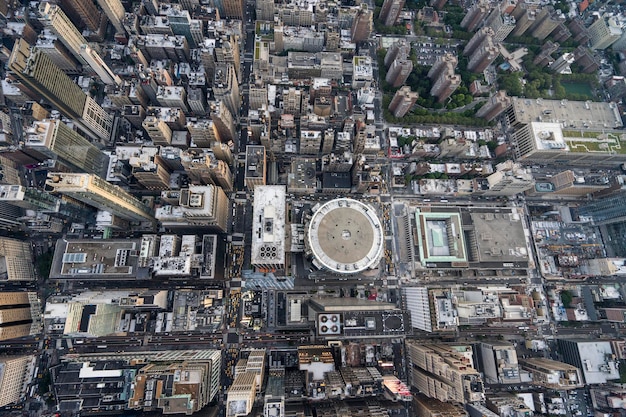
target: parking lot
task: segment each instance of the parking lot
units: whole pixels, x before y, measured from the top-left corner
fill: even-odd
[[[456,51],[459,44],[458,40],[447,40],[439,44],[435,38],[428,38],[419,38],[417,41],[413,42],[413,49],[416,51],[417,61],[418,65],[431,66],[436,62],[438,56],[444,55],[446,53],[452,53],[456,55]]]

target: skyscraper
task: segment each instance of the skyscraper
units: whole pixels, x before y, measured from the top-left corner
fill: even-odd
[[[485,0],[480,0],[470,8],[461,22],[460,26],[470,32],[474,31],[483,21],[488,15],[491,10],[489,3]]]
[[[387,72],[385,80],[394,87],[398,87],[404,84],[410,75],[412,71],[413,67],[413,61],[409,58],[400,58],[395,59],[390,66]]]
[[[221,17],[239,19],[243,19],[244,9],[244,0],[215,0],[215,5],[219,11]]]
[[[36,292],[24,292],[0,292],[0,341],[32,335],[38,334],[41,330],[41,306]]]
[[[509,107],[511,103],[511,99],[506,95],[506,91],[500,89],[496,94],[492,95],[488,101],[477,111],[476,116],[486,119],[488,121],[492,120],[499,115]]]
[[[166,146],[171,144],[172,138],[172,132],[166,122],[161,119],[157,116],[148,116],[143,120],[142,126],[152,141],[154,145]]]
[[[379,19],[383,22],[385,26],[391,26],[395,24],[403,7],[405,3],[405,0],[385,0],[383,4],[379,15]]]
[[[39,6],[39,19],[45,27],[55,34],[58,38],[82,65],[86,66],[90,65],[81,57],[81,46],[87,44],[87,41],[69,18],[58,5],[46,2],[42,2]]]
[[[430,94],[437,97],[440,103],[444,101],[458,88],[461,83],[461,79],[460,75],[454,73],[454,68],[452,63],[448,62],[441,72],[434,80],[434,82],[431,88]],[[434,77],[437,74],[433,74]]]
[[[352,42],[362,42],[368,39],[372,31],[373,25],[373,12],[368,7],[366,3],[361,3],[360,8],[357,12],[351,28]]]
[[[80,20],[90,31],[95,32],[99,31],[102,17],[101,13],[98,9],[93,1],[77,0],[61,0],[60,4],[62,9],[69,15],[76,15]]]
[[[86,44],[82,44],[80,47],[80,55],[89,66],[98,76],[103,83],[110,85],[121,85],[122,81],[120,77],[112,71],[108,65],[103,61],[99,54]]]
[[[79,86],[75,83],[53,63],[47,55],[35,48],[31,49],[25,40],[21,39],[16,42],[8,63],[9,67],[17,78],[29,89],[31,93],[38,94],[56,107],[69,118],[76,119],[81,117],[85,106],[86,96]]]
[[[0,407],[2,407],[19,402],[23,395],[25,395],[26,382],[32,371],[31,364],[35,357],[31,355],[29,356],[7,356],[0,358],[0,386],[3,388],[0,391]]]
[[[581,206],[578,210],[579,215],[586,217],[591,219],[595,225],[599,226],[605,242],[612,248],[615,256],[626,257],[626,193],[622,193],[624,192],[604,198],[597,199]]]
[[[402,86],[396,93],[391,101],[389,106],[389,110],[395,117],[400,118],[404,116],[412,107],[420,96],[417,92],[412,92],[410,86]]]
[[[604,17],[599,17],[588,29],[589,32],[591,48],[599,50],[607,48],[621,38],[622,34],[622,30],[618,21],[614,18],[605,19]]]
[[[273,21],[274,15],[275,6],[274,4],[274,0],[257,0],[256,3],[256,19],[258,20]]]
[[[219,350],[168,350],[163,351],[131,352],[100,352],[96,354],[83,354],[66,356],[61,364],[52,368],[51,372],[55,395],[59,402],[77,403],[81,414],[95,414],[110,413],[112,407],[119,414],[126,410],[160,411],[165,415],[190,415],[199,411],[208,405],[220,391],[221,354]],[[94,384],[95,375],[104,369],[108,372],[105,384]],[[102,401],[110,396],[113,400]]]
[[[97,0],[97,2],[107,16],[109,20],[115,28],[118,33],[125,33],[122,23],[125,14],[125,10],[120,0]]]
[[[37,42],[35,45],[37,49],[45,53],[52,61],[56,65],[62,70],[67,73],[80,73],[82,69],[80,64],[68,50],[63,43],[59,40],[57,36],[49,32],[45,31],[38,38]]]
[[[492,41],[488,38],[481,46],[474,51],[470,57],[467,68],[469,71],[476,72],[482,72],[498,57],[500,52],[498,47],[494,45]]]
[[[105,142],[109,140],[113,122],[113,118],[104,111],[101,106],[83,92],[80,87],[59,68],[52,61],[46,54],[36,48],[31,48],[25,40],[21,39],[16,42],[8,62],[13,76],[21,82],[21,87],[32,97],[37,100],[43,98],[53,105],[65,116],[73,120],[77,126],[92,138]]]
[[[232,141],[235,145],[238,141],[234,120],[232,115],[227,106],[221,101],[211,102],[209,106],[211,118],[219,134],[219,137],[221,141],[227,144]]]
[[[407,355],[411,366],[409,370],[409,383],[426,396],[445,402],[453,402],[464,403],[484,400],[484,388],[480,374],[473,366],[472,359],[473,351],[471,346],[453,346],[438,344],[424,344],[413,341],[407,341]]]
[[[131,221],[154,221],[154,217],[151,209],[142,202],[118,186],[111,184],[99,177],[91,174],[61,173],[49,173],[46,182],[46,186],[52,188],[53,192],[58,192],[83,202],[88,205],[111,213],[123,219]]]
[[[6,280],[11,281],[33,281],[36,279],[33,265],[33,253],[29,242],[4,237],[0,237],[0,271],[0,281]]]
[[[33,149],[45,155],[51,159],[55,159],[73,171],[85,172],[105,177],[108,166],[109,157],[94,145],[74,131],[62,122],[58,120],[34,121],[32,128],[28,129],[25,136],[25,147]]]
[[[226,106],[232,115],[235,116],[239,114],[241,106],[241,96],[239,92],[239,83],[238,83],[233,65],[219,65],[215,71],[215,77],[213,85],[213,92],[216,100],[221,100],[222,104]]]

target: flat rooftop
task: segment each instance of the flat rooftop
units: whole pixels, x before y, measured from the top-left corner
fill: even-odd
[[[265,156],[265,148],[262,146],[247,145],[246,148],[245,178],[258,177],[263,177],[264,172]]]
[[[60,239],[56,246],[50,277],[56,279],[137,279],[138,250],[141,243],[137,240],[120,239],[104,240],[70,240]]]
[[[254,196],[251,262],[254,265],[284,265],[285,261],[285,223],[286,187],[279,185],[255,186]]]
[[[522,220],[522,215],[514,208],[503,208],[499,209],[474,211],[468,212],[474,229],[476,238],[475,243],[477,247],[476,252],[479,262],[516,263],[522,263],[522,266],[510,265],[518,267],[526,267],[528,260],[528,253]]]
[[[288,177],[288,188],[296,192],[301,192],[305,191],[309,192],[313,192],[317,189],[316,166],[316,160],[313,158],[293,158],[291,165],[291,172]]]
[[[512,104],[516,121],[524,124],[532,122],[552,122],[559,123],[565,128],[613,129],[622,127],[623,125],[619,110],[616,104],[612,103],[585,101],[531,99],[512,97]]]

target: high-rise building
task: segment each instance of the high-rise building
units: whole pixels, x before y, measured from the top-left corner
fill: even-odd
[[[385,26],[391,26],[395,24],[405,3],[405,0],[384,0],[379,16],[379,19],[383,22]]]
[[[60,5],[64,12],[71,18],[77,17],[83,25],[87,27],[92,32],[99,32],[102,21],[102,15],[93,1],[75,0],[61,0]],[[77,26],[82,27],[82,24]]]
[[[249,108],[252,110],[256,110],[268,105],[268,94],[267,87],[263,86],[264,87],[250,86],[249,91]]]
[[[24,224],[21,220],[24,214],[20,207],[15,206],[4,202],[0,202],[0,229],[10,231],[12,232],[24,230]]]
[[[228,198],[223,190],[219,186],[211,185],[190,185],[187,189],[180,189],[178,205],[167,205],[157,208],[155,216],[162,226],[168,230],[173,230],[207,228],[216,232],[225,233],[228,229],[229,205]]]
[[[484,45],[487,39],[489,38],[493,40],[494,32],[490,27],[483,27],[472,36],[465,47],[463,51],[463,55],[468,56],[472,55],[480,46]]]
[[[0,292],[0,341],[23,337],[38,334],[41,330],[41,306],[36,292],[24,292]]]
[[[58,120],[35,121],[32,127],[26,131],[24,146],[27,148],[36,150],[51,159],[55,159],[62,164],[66,166],[72,171],[85,172],[105,177],[108,166],[109,157],[98,148],[62,122]]]
[[[476,112],[476,116],[486,119],[487,121],[491,121],[507,109],[511,104],[511,99],[506,95],[506,91],[500,90],[489,98],[489,100]]]
[[[195,115],[200,116],[206,115],[207,111],[207,106],[206,93],[200,88],[188,88],[187,103],[188,101],[190,111]]]
[[[403,304],[410,314],[412,327],[418,329],[428,332],[433,332],[433,318],[431,312],[431,299],[428,287],[421,287],[404,287],[402,292],[403,298]]]
[[[285,268],[286,210],[286,187],[282,185],[258,185],[254,189],[253,225],[252,244],[252,255],[251,264],[256,267],[272,270]]]
[[[197,185],[205,185],[212,184],[220,186],[225,191],[230,192],[233,188],[233,175],[228,165],[225,161],[217,159],[213,152],[208,150],[194,150],[183,153],[181,162],[185,171],[189,177],[192,184]]]
[[[31,93],[38,94],[50,102],[69,118],[76,119],[81,117],[85,106],[86,94],[69,77],[58,68],[46,54],[36,49],[31,49],[26,41],[21,39],[16,42],[8,64],[14,74]]]
[[[254,145],[247,145],[246,148],[245,179],[245,184],[248,189],[253,190],[257,186],[266,184],[266,154],[265,147]]]
[[[482,72],[490,65],[494,62],[499,55],[500,51],[498,47],[494,45],[492,41],[488,38],[478,49],[474,51],[470,57],[467,68],[469,71],[476,72]]]
[[[223,143],[229,144],[232,142],[235,146],[238,142],[238,138],[233,117],[227,106],[221,101],[212,101],[209,105],[211,119],[217,130],[219,139]]]
[[[192,33],[192,26],[194,26],[194,19],[192,19],[189,11],[184,9],[180,4],[162,3],[160,5],[159,14],[162,16],[166,16],[173,35],[184,35],[192,49],[197,47],[196,39]]]
[[[245,5],[243,0],[215,0],[215,5],[219,11],[220,17],[238,19],[242,20],[244,16]]]
[[[533,383],[543,386],[550,389],[559,390],[576,389],[584,387],[583,376],[582,378],[581,370],[574,366],[561,362],[545,358],[530,358],[521,360],[521,369],[532,373]]]
[[[143,129],[145,130],[152,141],[154,145],[167,146],[171,144],[172,140],[172,131],[165,121],[157,116],[147,116],[144,120],[142,124]]]
[[[386,82],[390,84],[395,88],[396,88],[404,84],[410,75],[412,71],[413,67],[413,61],[409,58],[396,58],[391,64],[388,70],[385,78]]]
[[[274,0],[260,0],[255,2],[256,12],[256,19],[264,21],[273,21],[274,19],[275,7]]]
[[[221,354],[220,350],[171,350],[158,351],[85,354],[68,356],[58,365],[51,369],[53,387],[55,396],[60,403],[68,402],[77,403],[81,414],[99,414],[114,411],[118,413],[128,410],[152,412],[157,410],[165,414],[181,414],[190,415],[199,411],[216,398],[220,388]],[[101,372],[108,372],[105,378],[108,383],[95,383],[103,378]]]
[[[252,410],[254,403],[257,389],[256,376],[254,372],[242,372],[236,376],[232,384],[228,390],[226,404],[226,417],[242,417],[248,415]]]
[[[556,29],[560,22],[559,17],[555,12],[552,6],[547,6],[538,10],[536,18],[534,24],[528,29],[530,34],[534,37],[540,40],[544,40],[548,36]]]
[[[606,340],[572,339],[563,339],[559,338],[557,341],[558,348],[563,357],[563,362],[572,365],[582,372],[584,383],[589,384],[604,384],[611,380],[619,379],[618,361],[610,341]]]
[[[498,342],[486,343],[484,342],[479,344],[478,353],[481,359],[479,362],[484,376],[487,383],[500,384],[512,384],[521,382],[517,353],[515,347],[510,342]]]
[[[35,46],[49,57],[53,63],[66,73],[80,73],[82,70],[81,65],[68,50],[63,43],[59,40],[57,36],[47,31],[46,31],[40,35]]]
[[[571,73],[570,65],[575,62],[575,57],[573,53],[566,53],[556,59],[549,67],[553,72],[561,74],[566,73]]]
[[[554,62],[554,60],[551,55],[559,49],[559,43],[554,43],[551,41],[546,41],[542,47],[541,52],[537,55],[533,61],[534,64],[544,67]]]
[[[489,27],[493,30],[494,34],[493,36],[494,42],[501,42],[505,40],[508,36],[515,28],[516,24],[516,21],[514,17],[510,15],[502,13],[499,8],[495,8],[487,18],[484,24]]]
[[[130,158],[128,162],[132,170],[133,177],[145,188],[151,190],[162,190],[169,189],[170,185],[170,168],[165,160],[161,155],[159,146],[143,146],[140,152],[135,153]],[[173,152],[168,155],[173,156]]]
[[[4,237],[0,237],[0,267],[0,281],[34,281],[36,278],[33,263],[33,255],[30,243],[14,239]]]
[[[39,6],[39,19],[45,28],[53,32],[81,64],[85,66],[90,65],[81,57],[81,46],[87,44],[87,41],[69,18],[58,5],[46,2],[42,2]]]
[[[573,52],[575,56],[575,62],[582,68],[582,72],[588,74],[596,72],[599,68],[601,63],[600,59],[592,53],[590,49],[580,44]]]
[[[125,31],[122,22],[124,19],[125,14],[125,10],[120,0],[97,0],[98,5],[99,5],[107,16],[109,20],[115,28],[118,33],[125,33]]]
[[[413,106],[416,102],[420,95],[416,92],[412,92],[410,86],[403,86],[395,93],[393,98],[390,103],[389,107],[389,111],[397,118],[402,118]]]
[[[622,34],[622,30],[620,24],[614,17],[606,19],[603,17],[599,17],[588,29],[590,40],[590,48],[598,50],[602,50],[607,48],[621,38]]]
[[[529,8],[528,3],[519,2],[513,13],[513,17],[516,19],[516,26],[510,35],[516,37],[524,35],[529,28],[534,25],[537,19],[537,10],[533,8]]]
[[[213,84],[213,92],[216,100],[220,100],[228,109],[233,117],[239,115],[241,108],[241,96],[239,90],[239,85],[233,65],[217,65],[215,72],[215,76]]]
[[[83,59],[96,74],[103,83],[109,85],[121,85],[122,81],[120,77],[112,71],[110,67],[103,61],[99,54],[86,44],[82,44],[79,53]]]
[[[456,69],[458,62],[456,55],[450,53],[446,53],[446,54],[438,56],[436,61],[433,65],[429,71],[427,75],[431,80],[439,77],[443,73],[448,70],[448,63],[450,63],[452,70]]]
[[[469,9],[464,17],[461,22],[461,27],[465,29],[469,32],[473,32],[483,21],[488,15],[492,9],[487,0],[481,0],[476,3]]]
[[[18,403],[26,394],[27,382],[32,371],[32,364],[34,361],[34,355],[27,356],[4,356],[0,358],[0,386],[3,388],[0,391],[0,407]]]
[[[182,86],[159,86],[157,90],[156,99],[159,104],[164,107],[172,107],[179,108],[184,111],[182,112],[189,113],[189,108],[187,100],[187,90]]]
[[[603,226],[600,229],[606,240],[615,253],[615,256],[626,257],[626,193],[620,193],[614,195],[592,201],[581,206],[578,210],[579,215],[591,219],[595,225]]]
[[[356,43],[357,42],[362,42],[368,39],[372,31],[373,25],[373,12],[368,7],[366,3],[361,3],[359,10],[357,12],[352,24],[351,31],[352,41]]]
[[[438,102],[442,103],[458,88],[461,83],[461,79],[460,75],[454,73],[454,68],[452,63],[448,62],[441,73],[439,73],[431,88],[430,94],[438,98]]]
[[[62,173],[49,173],[45,184],[54,191],[75,199],[93,207],[109,212],[114,215],[126,220],[133,221],[154,221],[154,217],[151,209],[142,202],[121,188],[106,181],[98,176],[90,174]]]
[[[16,42],[8,63],[14,77],[20,81],[22,88],[26,89],[29,94],[38,100],[42,97],[49,102],[65,116],[73,120],[77,126],[92,138],[101,141],[109,141],[113,119],[92,99],[85,94],[78,85],[53,63],[51,59],[43,52],[29,46],[25,40],[21,39]]]
[[[412,340],[406,340],[407,355],[409,362],[409,383],[426,396],[445,402],[451,402],[464,403],[484,400],[484,386],[480,374],[473,366],[473,352],[470,345],[454,345],[428,344],[419,343]]]
[[[393,43],[389,48],[388,48],[384,58],[384,64],[387,68],[398,58],[405,58],[409,56],[410,52],[410,46],[403,38]]]
[[[240,69],[241,65],[241,59],[238,36],[234,35],[222,35],[220,38],[216,39],[216,43],[214,48],[215,54],[215,59],[217,63],[229,65],[230,64],[234,69],[237,79],[240,83],[243,81]],[[212,74],[214,79],[215,75],[216,74]]]
[[[211,148],[215,142],[222,142],[216,126],[211,120],[204,120],[200,121],[187,123],[187,129],[190,134],[190,138],[194,145],[199,148]]]
[[[419,417],[468,417],[468,412],[461,406],[457,404],[452,404],[440,401],[434,398],[430,398],[423,394],[418,394],[413,396],[413,407]]]

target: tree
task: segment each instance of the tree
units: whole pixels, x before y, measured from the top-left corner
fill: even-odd
[[[566,290],[562,290],[560,294],[560,297],[564,307],[567,308],[569,308],[573,299],[573,298],[570,292]]]

